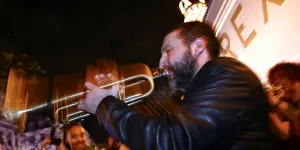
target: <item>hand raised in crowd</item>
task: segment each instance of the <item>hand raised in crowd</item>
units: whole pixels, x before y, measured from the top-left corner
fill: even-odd
[[[45,138],[42,145],[41,150],[46,150],[47,148],[47,146],[51,145],[51,139],[52,138],[49,137]],[[59,145],[55,145],[56,149],[59,150],[65,150],[66,149],[63,144],[62,141]]]
[[[52,138],[48,137],[44,139],[43,144],[41,149],[44,150],[45,150],[47,146],[51,144],[51,139]]]

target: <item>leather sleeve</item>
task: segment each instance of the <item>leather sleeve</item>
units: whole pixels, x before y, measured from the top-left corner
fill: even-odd
[[[234,140],[233,134],[244,128],[249,128],[244,125],[246,124],[250,126],[254,116],[259,114],[260,106],[266,105],[262,88],[256,78],[251,74],[247,74],[249,70],[246,68],[232,68],[230,66],[224,69],[211,67],[200,71],[193,82],[191,87],[185,96],[183,103],[175,108],[175,113],[171,115],[164,115],[152,117],[146,117],[132,110],[124,103],[111,96],[106,97],[98,106],[97,116],[113,138],[120,140],[134,150],[173,149],[188,150],[203,149],[215,147],[226,147],[229,140]]]

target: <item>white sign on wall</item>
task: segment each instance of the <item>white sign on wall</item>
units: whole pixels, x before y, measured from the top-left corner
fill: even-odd
[[[269,68],[276,64],[278,62],[285,60],[291,60],[300,56],[300,0],[226,0],[222,1],[214,0],[209,11],[205,21],[212,24],[221,43],[222,48],[228,52],[233,57],[237,58],[245,63],[254,70],[261,79],[261,80],[265,80],[266,74]],[[219,6],[217,15],[209,15],[210,11],[216,11],[215,7]]]

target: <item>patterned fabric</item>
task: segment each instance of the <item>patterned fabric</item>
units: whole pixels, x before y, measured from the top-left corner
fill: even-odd
[[[47,128],[25,133],[17,133],[17,129],[14,125],[4,122],[0,122],[0,143],[2,150],[40,150],[44,139],[50,136],[50,134],[51,128]],[[55,146],[50,146],[46,148],[49,150],[56,150]],[[62,136],[62,132],[59,132],[57,136],[60,137]]]

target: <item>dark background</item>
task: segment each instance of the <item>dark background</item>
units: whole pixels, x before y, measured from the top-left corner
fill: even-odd
[[[96,59],[101,56],[114,58],[120,64],[136,63],[137,62],[145,63],[151,66],[158,66],[158,62],[160,55],[160,48],[164,35],[172,26],[183,21],[183,17],[178,6],[179,0],[153,0],[149,1],[133,0],[124,1],[108,0],[10,0],[1,0],[0,5],[1,14],[0,34],[0,49],[10,49],[17,51],[25,52],[38,61],[41,66],[50,74],[57,74],[83,71],[87,64],[95,63]]]
[[[184,18],[179,9],[179,0],[127,0],[129,1],[115,0],[0,0],[0,50],[6,50],[23,53],[27,53],[31,57],[39,63],[49,77],[61,74],[83,72],[88,64],[95,64],[96,59],[100,57],[112,58],[119,64],[144,63],[152,67],[157,67],[159,61],[161,44],[166,33],[175,25],[182,22]],[[89,117],[82,122],[98,143],[106,142],[108,136],[105,130],[100,126],[95,118]],[[47,114],[52,113],[52,107],[45,110]],[[197,2],[196,0],[191,1]]]

